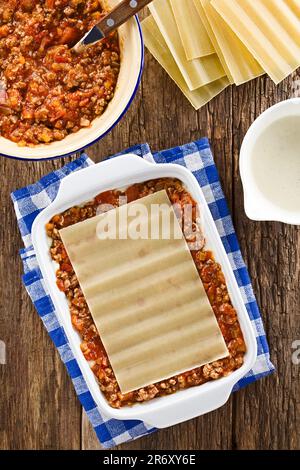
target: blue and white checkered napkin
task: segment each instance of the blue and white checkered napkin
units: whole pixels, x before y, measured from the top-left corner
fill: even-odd
[[[127,441],[156,431],[140,421],[122,421],[108,418],[102,414],[96,405],[89,391],[78,364],[74,357],[63,329],[59,322],[51,299],[41,274],[31,242],[31,227],[35,218],[56,196],[59,186],[60,180],[70,173],[94,164],[84,153],[79,159],[44,177],[37,183],[16,191],[12,195],[19,226],[25,247],[20,252],[24,267],[23,282],[49,334],[58,350],[72,380],[77,394],[90,420],[101,443],[106,449]],[[207,138],[193,143],[152,154],[147,144],[134,147],[122,153],[133,153],[154,163],[160,163],[171,162],[185,166],[194,174],[202,188],[233,269],[257,338],[258,348],[258,357],[253,369],[235,386],[236,390],[272,372],[274,368],[270,361],[268,346],[259,310],[253,292],[247,270],[243,261],[234,229],[225,199],[221,188],[217,171]]]

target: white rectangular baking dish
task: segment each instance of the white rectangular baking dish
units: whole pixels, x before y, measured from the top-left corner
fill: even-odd
[[[223,405],[228,399],[233,387],[253,366],[257,355],[257,347],[255,335],[233,272],[219,235],[201,189],[195,177],[185,168],[175,164],[155,164],[147,162],[141,158],[134,155],[124,155],[97,164],[73,173],[62,180],[56,199],[45,209],[41,212],[34,222],[32,229],[32,240],[41,271],[55,307],[60,322],[64,329],[72,350],[91,393],[100,410],[108,417],[124,420],[129,419],[141,420],[151,426],[162,428],[170,426],[209,412]],[[169,396],[156,398],[151,401],[119,409],[110,407],[101,391],[94,375],[80,349],[80,337],[71,324],[71,318],[65,294],[56,287],[55,267],[49,253],[49,240],[46,234],[45,225],[52,216],[65,210],[76,204],[81,204],[101,192],[111,189],[124,187],[139,182],[162,177],[173,177],[181,180],[200,206],[203,228],[208,247],[214,252],[217,261],[221,264],[232,302],[237,312],[239,321],[243,332],[247,348],[243,366],[229,376],[178,392]]]

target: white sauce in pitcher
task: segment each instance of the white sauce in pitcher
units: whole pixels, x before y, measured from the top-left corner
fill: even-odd
[[[274,204],[286,210],[293,211],[299,211],[300,207],[300,116],[293,116],[279,119],[267,127],[258,138],[252,152],[251,159],[251,163],[253,175],[258,188],[265,197]]]

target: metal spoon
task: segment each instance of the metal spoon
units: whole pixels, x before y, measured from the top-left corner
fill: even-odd
[[[80,41],[72,48],[75,52],[79,53],[83,50],[85,46],[91,45],[95,43],[108,36],[111,32],[115,30],[133,16],[145,6],[153,0],[124,0],[120,3],[112,10],[96,25],[92,29],[86,33]]]

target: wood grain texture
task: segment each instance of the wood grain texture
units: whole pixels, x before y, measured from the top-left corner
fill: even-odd
[[[277,370],[275,374],[249,387],[235,396],[234,419],[234,447],[241,449],[300,449],[299,425],[300,419],[300,401],[299,397],[300,375],[300,367],[292,364],[291,358],[293,341],[300,338],[300,292],[299,288],[300,276],[300,228],[273,222],[258,223],[250,221],[245,215],[243,208],[243,199],[238,196],[242,191],[238,168],[238,156],[243,137],[252,121],[267,108],[279,101],[292,97],[300,76],[299,72],[294,74],[277,87],[268,78],[263,77],[235,91],[233,95],[233,129],[237,130],[233,135],[233,152],[234,194],[233,207],[234,221],[243,254],[248,265],[271,347],[272,358]]]
[[[206,136],[210,138],[221,180],[234,220],[243,253],[249,269],[266,328],[277,373],[233,395],[225,406],[210,414],[123,445],[119,449],[273,449],[300,449],[300,401],[299,397],[300,367],[291,363],[292,341],[300,338],[300,228],[274,223],[256,223],[249,220],[244,214],[242,190],[238,168],[239,149],[245,133],[252,122],[267,107],[283,99],[293,96],[293,85],[300,76],[296,73],[276,88],[266,76],[237,88],[232,86],[197,113],[192,108],[166,74],[150,55],[146,52],[146,65],[141,87],[127,115],[109,135],[88,150],[88,155],[96,161],[137,143],[148,141],[153,150],[166,148]],[[21,283],[22,268],[17,253],[21,243],[9,194],[14,189],[36,181],[39,177],[63,165],[67,160],[31,163],[0,158],[1,174],[1,223],[0,284],[1,292],[0,339],[7,343],[7,365],[0,365],[1,392],[0,405],[0,449],[100,449],[99,444],[85,415],[81,410],[70,380]]]
[[[80,422],[81,410],[69,377],[21,282],[22,268],[17,252],[22,245],[9,193],[18,187],[31,183],[44,174],[63,165],[62,161],[39,163],[29,163],[0,158],[1,169],[1,223],[0,268],[1,302],[0,339],[6,343],[7,355],[7,365],[0,365],[1,396],[0,401],[0,448],[9,449],[64,449],[80,447]]]

